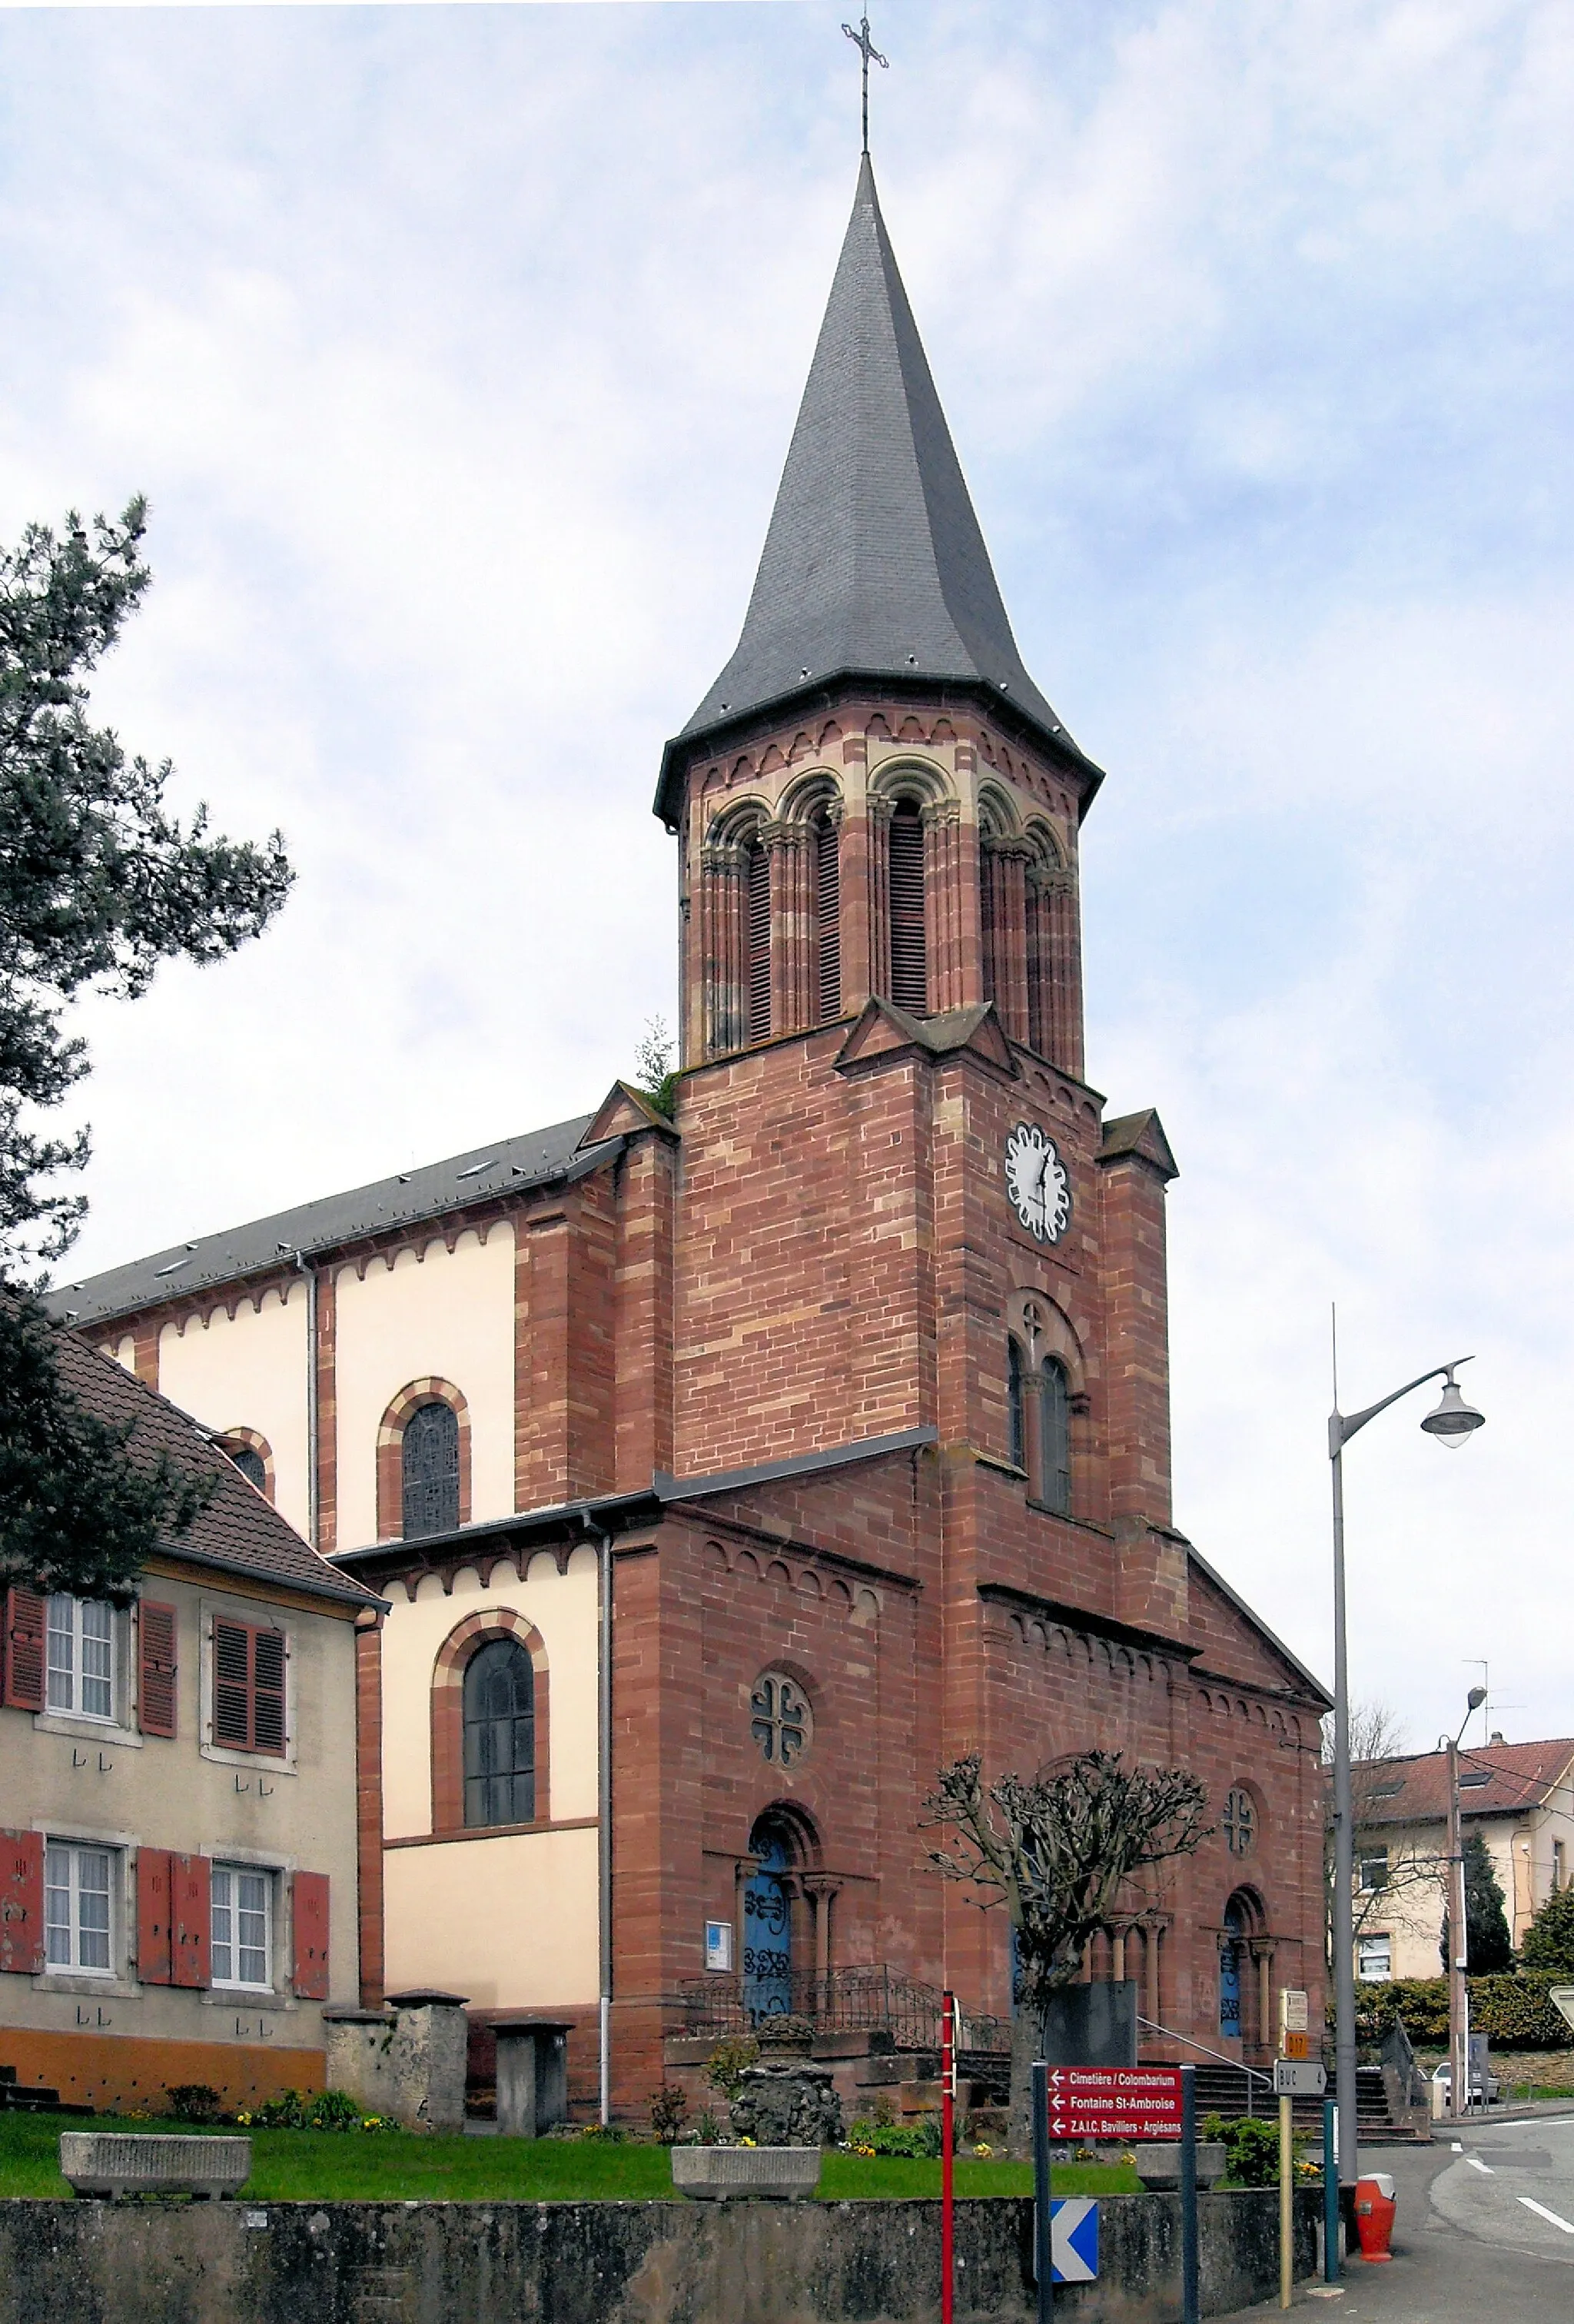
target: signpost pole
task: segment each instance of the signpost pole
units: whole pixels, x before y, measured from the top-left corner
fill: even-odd
[[[955,2004],[953,1993],[947,1989],[943,1995],[942,2026],[942,2324],[953,2324],[953,2173],[955,2061]]]
[[[1324,2281],[1329,2283],[1336,2282],[1339,2275],[1339,2203],[1338,2163],[1335,2133],[1335,2105],[1332,2099],[1325,2098],[1323,2107],[1324,2236]]]
[[[1034,2173],[1037,2263],[1036,2273],[1037,2324],[1053,2324],[1053,2254],[1048,2129],[1048,2069],[1045,2061],[1036,2061],[1031,2068]]]
[[[1293,2098],[1288,2095],[1279,2096],[1280,2308],[1289,2310],[1293,2301]]]
[[[1181,2068],[1183,2100],[1182,2173],[1182,2258],[1183,2324],[1201,2324],[1197,2178],[1197,2136],[1195,2070],[1192,2065]]]

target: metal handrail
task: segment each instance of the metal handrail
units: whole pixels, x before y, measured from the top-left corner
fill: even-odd
[[[1271,2089],[1273,2078],[1259,2069],[1255,2069],[1212,2049],[1198,2041],[1138,2015],[1137,2021],[1138,2028],[1180,2043],[1247,2076],[1247,2113],[1251,2113],[1252,2095],[1251,2083],[1259,2080]]]

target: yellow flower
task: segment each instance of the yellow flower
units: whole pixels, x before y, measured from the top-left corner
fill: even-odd
[[[739,2140],[740,2146],[749,2148],[754,2148],[758,2143],[750,2137],[745,2136]]]
[[[980,2142],[975,2145],[973,2151],[975,2157],[981,2159],[989,2159],[992,2157],[993,2150],[988,2144]]]

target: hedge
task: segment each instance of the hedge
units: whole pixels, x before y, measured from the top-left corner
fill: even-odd
[[[1496,2049],[1552,2049],[1574,2046],[1574,2032],[1547,1997],[1550,1987],[1566,1981],[1551,1973],[1523,1972],[1467,1978],[1472,2031],[1486,2034]],[[1448,1982],[1441,1978],[1357,1983],[1357,2039],[1377,2043],[1396,2018],[1403,2023],[1412,2041],[1431,2046],[1447,2043],[1449,2032]]]

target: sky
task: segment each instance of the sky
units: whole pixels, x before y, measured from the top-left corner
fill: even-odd
[[[888,222],[1028,668],[1107,779],[1083,834],[1090,1076],[1118,1112],[1156,1104],[1183,1167],[1170,1205],[1177,1522],[1305,1662],[1330,1671],[1329,1314],[1338,1303],[1342,1402],[1353,1410],[1455,1355],[1488,1425],[1456,1454],[1417,1432],[1431,1389],[1388,1412],[1346,1452],[1352,1684],[1430,1747],[1489,1662],[1495,1724],[1512,1738],[1574,1733],[1565,1391],[1574,1351],[1569,897],[1574,880],[1570,312],[1574,13],[1558,0],[897,1],[875,12],[874,155]],[[221,967],[170,969],[137,1004],[88,1003],[91,1218],[62,1277],[592,1108],[675,997],[675,861],[649,807],[660,753],[734,643],[854,186],[858,91],[843,1],[0,10],[0,532],[149,495],[155,588],[95,687],[96,712],[237,835],[283,828],[300,877],[274,930]]]

